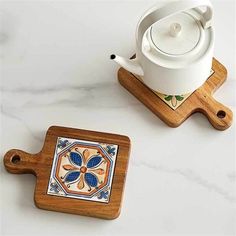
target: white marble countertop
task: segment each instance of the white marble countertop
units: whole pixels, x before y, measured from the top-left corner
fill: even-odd
[[[214,129],[203,115],[195,114],[180,127],[175,129],[169,128],[144,106],[119,85],[116,74],[118,66],[109,60],[109,55],[114,52],[128,57],[134,53],[135,45],[134,33],[137,20],[144,11],[156,1],[108,1],[1,1],[1,13],[2,21],[0,34],[1,68],[1,157],[8,149],[17,148],[33,153],[41,150],[47,128],[52,125],[57,125],[129,135],[132,141],[132,148],[121,215],[118,219],[111,221],[41,210],[34,206],[33,195],[35,184],[35,177],[31,175],[18,175],[8,174],[1,163],[1,235],[132,235],[232,235],[236,234],[235,223],[235,186],[236,182],[235,159],[235,150],[236,133],[235,122],[228,130],[221,132]],[[231,108],[236,113],[235,91],[236,87],[235,74],[235,23],[235,5],[233,1],[213,1],[215,9],[215,26],[216,30],[215,57],[228,68],[228,81],[214,94],[217,99]]]

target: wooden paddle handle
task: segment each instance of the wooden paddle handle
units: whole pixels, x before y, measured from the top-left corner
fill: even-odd
[[[11,173],[17,174],[21,174],[30,173],[35,175],[36,177],[37,173],[37,169],[39,168],[39,162],[38,162],[40,154],[30,154],[20,150],[16,149],[11,149],[5,154],[4,159],[4,164],[7,171]]]
[[[202,95],[200,100],[202,105],[200,109],[200,112],[204,113],[207,117],[210,122],[213,126],[214,127],[219,130],[224,130],[230,127],[232,123],[233,117],[233,112],[228,108],[214,99],[211,95],[205,94],[200,94]]]

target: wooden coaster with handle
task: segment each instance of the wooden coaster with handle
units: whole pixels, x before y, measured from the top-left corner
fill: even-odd
[[[227,107],[215,100],[212,95],[226,80],[227,72],[226,68],[218,61],[214,58],[213,61],[212,68],[214,72],[203,85],[190,95],[178,108],[174,110],[169,106],[153,91],[148,87],[137,77],[123,68],[120,68],[118,72],[118,79],[121,85],[124,87],[164,122],[171,127],[177,127],[181,124],[190,116],[194,113],[199,112],[204,114],[208,119],[214,128],[220,130],[224,130],[230,127],[232,123],[233,115],[232,111]]]
[[[128,137],[120,135],[62,127],[53,126],[48,129],[42,150],[36,154],[30,154],[20,150],[13,149],[7,152],[4,157],[4,165],[8,172],[16,174],[33,173],[37,178],[34,197],[36,206],[43,209],[83,215],[108,219],[113,219],[119,216],[130,151],[130,141]]]

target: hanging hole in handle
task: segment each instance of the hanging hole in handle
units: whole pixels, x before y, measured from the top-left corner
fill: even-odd
[[[217,113],[217,117],[221,119],[222,119],[226,116],[226,112],[222,110],[219,110]]]
[[[11,158],[11,162],[14,164],[18,164],[19,163],[21,159],[19,155],[15,155]]]

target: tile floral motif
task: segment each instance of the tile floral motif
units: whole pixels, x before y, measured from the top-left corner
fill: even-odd
[[[154,91],[157,96],[159,97],[168,105],[174,110],[178,108],[192,93],[190,93],[182,95],[167,95],[159,93]]]
[[[57,141],[51,173],[50,179],[47,192],[49,195],[53,195],[86,200],[108,203],[112,186],[112,182],[118,149],[118,145],[101,143],[67,138],[59,137]]]
[[[189,96],[193,93],[190,93],[182,95],[168,95],[156,92],[157,91],[153,91],[157,96],[161,98],[164,102],[174,110],[176,110]],[[211,69],[211,71],[209,77],[215,72]],[[136,77],[142,82],[143,82],[143,79],[140,77]]]

